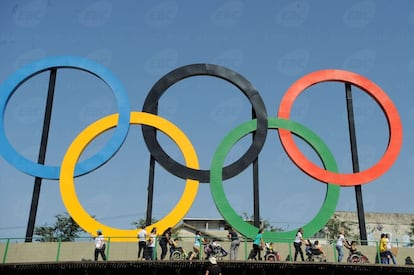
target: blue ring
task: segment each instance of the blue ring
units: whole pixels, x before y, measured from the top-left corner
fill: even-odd
[[[110,70],[103,66],[87,59],[73,56],[58,56],[54,57],[49,57],[29,64],[18,70],[7,79],[0,86],[0,108],[2,111],[2,117],[0,120],[0,155],[9,163],[19,170],[27,174],[38,177],[52,179],[58,179],[60,172],[60,166],[49,166],[33,162],[20,155],[10,144],[6,136],[4,126],[4,117],[7,104],[10,98],[20,85],[30,78],[38,74],[53,68],[69,68],[81,70],[92,74],[106,83],[112,90],[117,100],[119,117],[117,126],[112,137],[109,141],[96,155],[77,164],[75,171],[75,176],[77,176],[88,173],[102,165],[112,157],[118,150],[125,140],[129,130],[130,110],[129,100],[125,89],[118,79],[114,76]]]

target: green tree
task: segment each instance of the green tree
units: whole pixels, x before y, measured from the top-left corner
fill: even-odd
[[[351,229],[348,222],[346,221],[339,220],[335,214],[334,217],[329,220],[326,225],[324,229],[322,229],[327,236],[329,240],[333,240],[337,238],[340,229],[344,229],[346,233],[351,231]],[[360,238],[356,235],[349,235],[348,234],[347,239],[352,239],[356,240]]]
[[[263,229],[267,231],[276,232],[280,232],[284,231],[283,228],[272,226],[269,221],[265,219],[260,218],[260,224]],[[248,215],[245,211],[241,215],[242,219],[249,223],[253,224],[254,222],[254,218],[252,214],[249,218]]]
[[[45,242],[55,242],[59,240],[64,241],[73,241],[77,238],[80,237],[81,233],[86,233],[69,215],[66,211],[64,214],[59,214],[55,216],[56,220],[52,226],[48,226],[47,224],[43,225],[45,226],[35,227],[34,233],[36,241]]]
[[[145,219],[142,218],[137,221],[135,221],[131,222],[131,225],[135,226],[137,228],[141,228],[143,226],[147,226],[146,223],[146,219]],[[159,221],[157,220],[153,218],[152,217],[151,224],[157,223],[155,222]]]

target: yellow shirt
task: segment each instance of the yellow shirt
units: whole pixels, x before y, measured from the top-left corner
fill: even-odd
[[[387,240],[384,236],[382,239],[381,237],[379,248],[380,252],[384,252],[387,251]]]

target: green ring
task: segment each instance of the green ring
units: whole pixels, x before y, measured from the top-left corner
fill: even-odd
[[[222,179],[222,168],[227,155],[235,143],[248,134],[255,131],[257,122],[255,119],[242,124],[230,132],[222,141],[218,147],[214,155],[211,166],[211,175],[210,190],[215,203],[218,210],[222,216],[232,227],[245,236],[249,238],[254,239],[259,229],[241,218],[230,205],[227,199],[223,188]],[[275,129],[279,128],[289,130],[309,144],[315,151],[321,159],[326,170],[334,172],[338,172],[337,164],[332,154],[327,146],[314,132],[302,125],[293,121],[270,117],[268,120],[268,129]],[[327,189],[324,202],[316,216],[309,222],[303,226],[305,238],[313,235],[323,228],[332,216],[335,211],[339,198],[340,190],[340,186],[332,184],[327,184]],[[295,236],[298,229],[282,232],[273,232],[267,231],[263,232],[263,239],[266,241],[291,241]]]

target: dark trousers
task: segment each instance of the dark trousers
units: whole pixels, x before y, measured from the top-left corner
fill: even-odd
[[[159,245],[160,243],[161,251],[161,255],[160,257],[162,261],[165,257],[166,257],[168,249],[167,248],[167,243],[165,242],[160,242]]]
[[[95,248],[94,255],[94,260],[97,261],[98,259],[98,255],[102,255],[101,256],[104,261],[106,261],[105,248]]]
[[[248,259],[255,259],[256,261],[256,257],[258,254],[258,259],[261,260],[260,250],[260,246],[256,244],[253,244],[253,248],[250,253]]]
[[[143,257],[144,257],[144,252],[146,245],[146,241],[139,241],[138,246],[138,258]]]
[[[153,254],[154,250],[153,252],[153,247],[151,247],[147,246],[144,251],[144,258],[147,260],[154,260]]]
[[[298,260],[297,259],[297,255],[300,254],[302,262],[303,260],[304,262],[304,257],[303,252],[301,247],[301,243],[294,242],[295,253],[294,256],[294,261]]]

